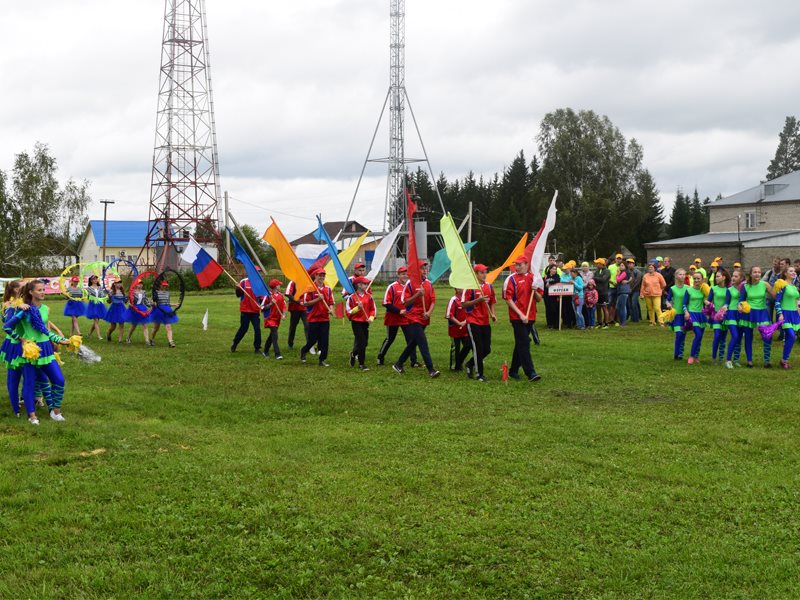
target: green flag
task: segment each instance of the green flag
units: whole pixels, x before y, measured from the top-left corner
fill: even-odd
[[[451,263],[449,281],[451,287],[462,289],[480,289],[479,283],[471,265],[464,246],[450,213],[449,213],[440,220],[440,232],[444,241],[446,252]]]

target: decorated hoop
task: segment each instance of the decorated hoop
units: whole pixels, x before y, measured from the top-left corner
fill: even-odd
[[[129,289],[129,305],[131,310],[143,317],[147,317],[152,313],[153,307],[152,305],[145,311],[140,310],[134,301],[134,290],[146,277],[158,277],[158,273],[154,271],[144,271],[143,273],[137,274]]]
[[[84,289],[84,283],[82,275],[82,270],[85,265],[84,263],[74,263],[63,270],[59,277],[58,284],[59,282],[59,290],[62,296],[68,299],[72,299],[67,290],[67,281],[73,276],[79,277],[78,288],[82,290]]]
[[[116,258],[106,265],[102,272],[102,281],[104,289],[110,294],[110,286],[114,281],[122,279],[119,270],[119,266],[126,266],[135,279],[139,274],[136,265],[130,260],[120,258]]]
[[[181,307],[185,296],[185,285],[183,279],[177,271],[167,268],[155,278],[153,285],[152,297],[154,306],[168,317],[173,317]],[[172,274],[178,283],[179,298],[177,304],[169,307],[163,307],[158,305],[157,292],[160,288],[163,281],[168,280],[168,274]]]

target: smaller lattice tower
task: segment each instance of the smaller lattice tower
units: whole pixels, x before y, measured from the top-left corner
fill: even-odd
[[[200,243],[212,244],[220,249],[220,199],[219,172],[210,70],[207,28],[204,0],[165,0],[162,49],[147,238],[139,258],[141,264],[161,268],[177,266],[180,244],[187,241],[189,235],[194,235]]]

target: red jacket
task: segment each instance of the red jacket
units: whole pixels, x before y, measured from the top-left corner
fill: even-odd
[[[346,307],[346,313],[349,320],[359,322],[368,322],[368,317],[375,317],[376,313],[376,305],[369,291],[360,296],[357,292],[347,296]]]
[[[295,282],[290,280],[285,290],[285,294],[295,299],[289,301],[288,310],[291,312],[303,312],[307,309],[300,304],[299,299],[300,294],[298,294],[297,286]]]
[[[489,303],[479,302],[469,307],[465,307],[467,322],[471,324],[480,325],[490,325],[490,318],[489,305],[496,305],[496,298],[494,290],[491,284],[483,283],[480,290],[464,290],[461,299],[462,302],[472,301],[483,296],[489,298]]]
[[[427,278],[422,281],[423,295],[415,300],[408,314],[408,319],[410,323],[417,323],[426,326],[430,323],[430,318],[424,316],[426,311],[430,311],[436,300],[435,291]],[[406,286],[405,295],[407,298],[416,293],[419,288],[409,280]]]
[[[466,319],[466,312],[461,303],[461,301],[457,296],[453,296],[448,303],[445,317],[448,319],[448,335],[452,338],[462,338],[467,336],[468,332],[466,326],[459,326],[455,324],[455,320],[462,322]]]
[[[245,313],[261,313],[261,308],[260,303],[263,298],[255,298],[249,279],[245,278],[240,281],[238,286],[235,291],[240,301],[240,312]]]
[[[384,320],[385,326],[400,326],[408,324],[408,315],[402,315],[398,313],[406,308],[404,301],[405,296],[404,291],[406,287],[397,280],[388,286],[383,299],[383,305],[386,309]]]
[[[535,320],[536,316],[536,300],[530,301],[533,286],[533,276],[530,272],[523,275],[514,273],[505,280],[503,287],[503,295],[504,299],[512,301],[524,315],[530,302],[530,309],[527,315],[529,321]],[[520,320],[519,315],[509,306],[509,317],[511,321],[516,321]],[[544,291],[538,288],[536,291],[541,295]]]
[[[309,323],[330,321],[330,315],[324,302],[320,301],[311,306],[306,307],[307,313],[307,320]],[[318,288],[316,292],[312,291],[306,292],[301,296],[301,302],[309,302],[321,295],[329,307],[335,306],[331,288],[324,285],[322,288]]]
[[[272,301],[268,300],[265,302],[264,309],[264,327],[266,328],[279,327],[284,313],[286,310],[286,302],[282,294],[275,292],[272,295]]]

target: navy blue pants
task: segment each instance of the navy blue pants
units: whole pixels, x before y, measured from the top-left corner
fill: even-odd
[[[520,367],[528,378],[536,374],[530,351],[530,347],[533,323],[529,321],[527,324],[517,320],[512,320],[511,322],[514,334],[514,347],[511,365],[509,371],[509,375],[518,375]]]
[[[473,351],[473,357],[468,360],[466,366],[471,369],[475,364],[477,367],[477,376],[484,376],[484,360],[491,352],[491,325],[485,325],[467,324],[467,328]]]
[[[308,323],[308,334],[307,343],[301,348],[301,356],[307,354],[316,344],[318,351],[318,357],[320,363],[324,362],[327,358],[329,342],[330,321],[323,321],[321,322],[312,322]]]
[[[398,359],[397,363],[402,367],[406,360],[415,356],[415,350],[419,349],[425,365],[429,371],[434,370],[426,336],[423,325],[416,323],[411,323],[402,327],[402,328],[408,344]]]
[[[233,341],[233,346],[236,347],[244,337],[247,332],[248,327],[252,326],[254,331],[254,347],[257,351],[261,349],[260,313],[254,313],[240,312],[240,326],[235,335]]]

